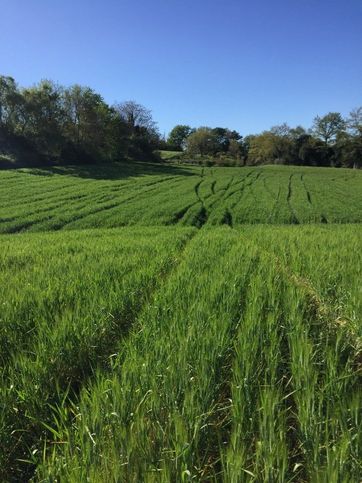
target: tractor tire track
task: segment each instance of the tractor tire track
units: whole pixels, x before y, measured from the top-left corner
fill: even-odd
[[[272,217],[275,217],[277,210],[279,204],[281,191],[281,187],[279,186],[277,195],[274,202],[270,213],[268,217],[268,222],[270,222],[272,221]]]
[[[200,186],[203,182],[204,180],[202,179],[198,182],[197,182],[194,188],[195,193],[198,200],[198,201],[202,202],[199,192]]]
[[[45,221],[49,221],[54,220],[52,227],[53,230],[59,230],[65,228],[69,225],[79,220],[84,219],[95,214],[103,212],[107,212],[120,206],[125,203],[137,198],[146,196],[151,192],[157,190],[159,182],[158,181],[148,184],[142,192],[133,194],[125,198],[122,196],[112,196],[111,199],[109,194],[102,195],[95,198],[93,195],[87,197],[94,201],[98,200],[98,206],[96,205],[84,212],[80,212],[80,209],[87,208],[88,204],[71,207],[76,212],[72,214],[70,212],[67,220],[61,219],[61,217],[57,223],[57,219],[60,213],[56,212],[52,217],[44,217],[40,220],[38,220],[31,225],[36,225]],[[102,206],[99,206],[99,202],[104,200],[109,200],[109,203],[105,202]],[[25,227],[29,229],[29,226]]]
[[[290,219],[290,223],[293,224],[299,224],[299,221],[296,214],[291,202],[292,194],[292,180],[294,176],[294,174],[291,174],[289,177],[288,183],[287,202],[291,214]]]
[[[274,202],[277,198],[279,194],[279,191],[277,195],[273,192],[272,191],[268,186],[267,181],[268,177],[264,177],[263,179],[263,183],[265,190],[269,195]]]
[[[306,192],[307,199],[309,204],[312,205],[313,205],[310,192],[308,189],[304,180],[304,174],[301,174],[301,175],[300,179],[303,186]]]
[[[185,258],[185,252],[192,239],[199,233],[195,230],[185,239],[181,240],[177,252],[177,257],[173,257],[172,262],[165,260],[164,264],[159,267],[159,273],[155,273],[154,279],[155,283],[150,283],[148,287],[143,287],[141,299],[133,305],[128,306],[111,318],[106,330],[102,331],[102,337],[96,339],[94,345],[90,345],[89,349],[99,347],[91,359],[83,362],[81,374],[76,378],[70,378],[58,381],[57,386],[54,390],[53,396],[54,400],[62,404],[72,404],[80,398],[81,391],[85,381],[90,382],[98,369],[102,373],[107,374],[111,368],[109,364],[109,354],[114,354],[121,344],[127,343],[132,329],[135,325],[139,325],[142,314],[147,308],[167,282]],[[10,468],[12,473],[16,472],[24,477],[26,472],[26,481],[30,481],[35,476],[36,464],[28,460],[24,472],[24,462],[18,457],[28,453],[30,445],[34,446],[43,447],[46,440],[50,441],[54,440],[54,434],[49,432],[49,426],[45,432],[43,423],[31,415],[31,409],[26,415],[19,411],[18,424],[24,429],[20,432],[12,432],[11,437],[15,440],[8,455],[6,468],[0,468],[0,477],[6,477]],[[56,405],[44,404],[43,411],[43,420],[51,424],[56,420],[57,414]],[[22,432],[26,432],[30,435],[26,442],[22,442]],[[50,369],[48,373],[50,379],[52,374]]]
[[[241,188],[240,191],[240,195],[239,199],[234,202],[229,208],[232,209],[236,207],[241,201],[245,193],[245,191],[248,187],[252,186],[254,182],[258,179],[261,173],[260,170],[255,178],[251,178],[251,176],[255,174],[255,172],[251,172],[243,179],[243,183]],[[255,199],[255,194],[254,197]]]

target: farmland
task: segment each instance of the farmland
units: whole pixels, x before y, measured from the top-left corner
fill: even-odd
[[[0,172],[0,319],[1,368],[0,389],[0,480],[4,481],[125,482],[213,481],[238,482],[358,482],[362,475],[362,379],[362,317],[361,274],[362,173],[357,170],[276,166],[233,168],[213,168],[179,165],[139,165],[120,165],[7,170]]]
[[[138,164],[133,167],[125,166],[69,168],[27,169],[1,173],[0,200],[0,233],[13,233],[26,230],[31,231],[94,228],[109,228],[132,225],[191,225],[195,226],[228,224],[233,225],[262,223],[271,224],[335,223],[358,223],[362,221],[362,173],[357,170],[275,166],[244,168],[211,168]]]

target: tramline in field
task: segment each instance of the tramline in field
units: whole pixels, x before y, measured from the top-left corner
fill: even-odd
[[[156,481],[281,481],[351,482],[360,479],[362,458],[361,403],[362,298],[361,293],[361,175],[358,171],[285,167],[215,168],[149,166],[144,173],[140,166],[133,168],[110,167],[102,175],[87,169],[16,170],[1,173],[0,300],[1,311],[0,446],[0,479],[4,481]]]
[[[357,170],[275,166],[236,168],[207,168],[140,164],[132,169],[124,165],[103,167],[30,169],[0,172],[0,233],[11,233],[27,230],[36,231],[101,227],[105,228],[132,225],[170,225],[177,224],[198,226],[228,224],[233,225],[262,223],[271,224],[336,223],[359,223],[362,219],[362,173]]]

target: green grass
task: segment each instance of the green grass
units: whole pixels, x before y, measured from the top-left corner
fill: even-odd
[[[137,314],[177,263],[180,250],[194,231],[188,228],[168,229],[161,230],[149,228],[140,230],[70,232],[65,235],[52,234],[7,236],[1,238],[0,279],[1,328],[0,333],[1,356],[0,361],[2,372],[0,426],[0,469],[7,474],[12,467],[17,468],[16,460],[27,456],[28,448],[44,428],[38,422],[42,417],[46,422],[49,405],[57,401],[56,396],[58,390],[62,395],[70,384],[73,390],[80,386],[98,366],[107,367],[111,362],[112,355],[120,339],[127,334]],[[25,438],[24,433],[32,435]]]
[[[159,154],[162,160],[167,161],[174,159],[181,158],[184,152],[180,151],[161,150],[156,152],[159,153]]]
[[[362,173],[358,170],[273,166],[250,168],[208,168],[136,164],[133,168],[127,165],[96,167],[7,170],[0,172],[0,233],[13,233],[26,230],[35,231],[87,228],[104,228],[134,225],[218,225],[222,224],[239,225],[253,223],[282,224],[327,223],[358,223],[362,221]]]
[[[357,171],[297,167],[216,168],[140,165],[109,166],[100,171],[93,167],[1,171],[0,276],[0,481],[123,482],[218,481],[233,482],[355,482],[362,477],[362,395],[361,198],[361,174]]]

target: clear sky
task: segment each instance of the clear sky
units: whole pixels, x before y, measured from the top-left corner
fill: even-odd
[[[92,87],[109,102],[133,99],[151,109],[162,133],[166,133],[176,124],[220,126],[236,129],[243,135],[268,129],[273,125],[287,122],[292,126],[299,124],[309,128],[315,115],[337,110],[346,116],[352,108],[362,105],[362,0],[69,0],[0,0],[0,74],[11,75],[23,86],[31,85],[45,77],[66,85],[78,83]]]

